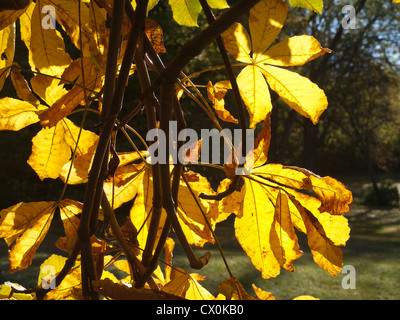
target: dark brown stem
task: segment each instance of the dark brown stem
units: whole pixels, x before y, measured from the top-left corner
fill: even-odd
[[[103,190],[102,202],[101,203],[104,215],[107,219],[109,224],[116,239],[127,258],[128,262],[133,270],[136,269],[138,270],[140,276],[142,276],[146,271],[143,265],[137,258],[134,253],[134,248],[127,242],[117,221],[114,213],[110,205],[106,195]],[[148,282],[151,288],[155,290],[159,290],[157,285],[152,278],[148,278]]]
[[[224,45],[223,40],[221,34],[216,39],[216,41],[220,54],[225,66],[225,69],[228,75],[233,91],[236,104],[236,108],[239,116],[239,124],[241,128],[242,132],[242,156],[246,158],[246,128],[247,130],[245,109],[242,101],[239,89],[234,72]],[[199,0],[207,19],[208,23],[211,24],[216,20],[206,0]],[[244,166],[244,162],[240,164]]]
[[[174,81],[179,75],[185,65],[202,52],[203,49],[226,30],[245,13],[249,11],[252,7],[261,0],[240,0],[224,13],[220,17],[219,19],[214,22],[205,29],[184,44],[179,52],[167,66],[162,75],[162,78],[166,81]]]
[[[152,166],[153,188],[153,211],[151,216],[147,239],[142,258],[142,262],[144,266],[148,266],[149,263],[152,256],[162,211],[162,196],[160,172],[160,163],[153,163]],[[142,50],[138,50],[135,56],[136,67],[143,93],[144,92],[149,89],[151,85],[150,78],[144,60],[144,56]],[[156,111],[156,106],[158,105],[158,101],[154,93],[153,93],[144,100],[146,113],[148,130],[155,129],[157,126]],[[158,143],[157,140],[152,143]],[[138,47],[142,49],[142,46]]]

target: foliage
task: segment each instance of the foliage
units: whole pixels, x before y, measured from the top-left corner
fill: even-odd
[[[399,202],[400,198],[399,195],[399,191],[397,187],[392,180],[388,179],[378,184],[378,196],[377,194],[372,186],[368,187],[369,188],[365,191],[364,200],[364,204],[370,206],[392,206],[396,207],[399,206]]]
[[[17,131],[36,123],[41,127],[32,141],[31,154],[27,162],[41,180],[60,179],[64,186],[58,199],[44,199],[38,202],[21,202],[0,211],[0,235],[9,247],[10,272],[16,272],[29,266],[38,247],[45,237],[57,211],[60,215],[65,231],[56,244],[69,258],[53,255],[43,262],[37,288],[25,290],[8,282],[0,288],[2,297],[49,299],[97,299],[101,296],[114,299],[273,299],[272,294],[254,286],[255,296],[249,295],[234,275],[214,232],[216,225],[235,214],[235,234],[243,249],[264,278],[277,277],[281,267],[291,272],[295,270],[292,262],[302,255],[295,231],[306,234],[315,263],[334,277],[342,268],[342,248],[348,239],[350,230],[343,214],[349,211],[353,196],[342,183],[330,177],[321,177],[305,169],[267,162],[271,135],[270,113],[272,108],[270,89],[274,91],[294,110],[315,124],[327,106],[326,95],[315,83],[285,67],[302,65],[331,51],[320,46],[316,39],[308,35],[295,36],[273,45],[286,19],[288,4],[281,0],[240,0],[230,7],[225,1],[169,1],[175,20],[180,24],[195,26],[201,9],[210,24],[185,43],[166,66],[160,56],[165,52],[162,29],[149,15],[158,1],[84,1],[38,0],[21,9],[0,11],[1,86],[10,75],[17,96],[0,99],[0,130]],[[148,144],[135,128],[145,112],[148,130],[157,128],[169,133],[169,120],[176,119],[180,130],[191,124],[186,122],[183,97],[193,99],[220,132],[226,122],[239,126],[242,132],[263,122],[254,147],[245,157],[246,164],[239,163],[241,151],[231,148],[233,163],[220,165],[197,162],[202,143],[198,141],[183,150],[184,163],[151,163]],[[216,243],[224,260],[229,278],[222,280],[216,298],[199,283],[204,277],[172,266],[174,242],[169,236],[173,230],[192,267],[200,270],[210,261],[209,252],[198,259],[191,246],[203,247],[206,242]],[[182,69],[215,39],[224,64],[201,72],[224,67],[229,80],[204,84],[195,83],[194,75],[184,76]],[[215,193],[208,180],[195,169],[200,166],[211,166],[226,174]],[[17,20],[20,36],[28,51],[29,70],[21,68],[14,50]],[[41,28],[43,4],[55,7],[56,29]],[[83,201],[66,197],[66,190],[78,184],[87,184]],[[124,95],[132,80],[142,91],[136,93],[133,108],[131,101],[124,101]],[[133,201],[129,216],[121,225],[115,216],[122,205]],[[235,96],[237,120],[231,113],[223,98],[230,89]],[[321,12],[321,1],[290,1],[292,4]],[[121,281],[105,268],[112,264],[130,275]],[[236,78],[227,51],[244,67]],[[247,11],[250,36],[243,25],[235,22]],[[130,144],[130,151],[119,151],[120,135]],[[74,59],[67,49],[67,42],[78,50],[79,56]],[[210,8],[226,9],[216,21]],[[98,123],[93,126],[86,125],[92,116]],[[182,141],[169,141],[165,143],[183,145]],[[245,169],[246,175],[239,175],[237,169]]]

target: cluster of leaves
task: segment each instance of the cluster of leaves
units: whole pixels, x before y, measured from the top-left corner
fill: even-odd
[[[37,287],[26,291],[15,285],[4,285],[0,291],[2,297],[14,292],[14,298],[28,297],[58,299],[106,297],[116,299],[272,299],[272,294],[254,287],[256,298],[249,295],[232,273],[214,232],[217,224],[235,213],[235,232],[239,243],[264,278],[276,277],[282,268],[294,272],[293,261],[302,256],[295,230],[305,233],[315,262],[334,277],[342,268],[342,249],[349,237],[348,221],[342,214],[349,211],[353,195],[341,183],[330,177],[321,177],[305,169],[266,162],[271,137],[269,115],[272,107],[269,89],[273,90],[292,108],[315,123],[328,105],[324,92],[309,80],[282,67],[298,66],[329,52],[310,36],[296,36],[271,46],[285,23],[288,4],[281,0],[239,1],[230,8],[225,0],[169,1],[175,19],[180,25],[196,26],[198,13],[203,9],[211,25],[186,44],[171,63],[165,67],[158,53],[164,53],[161,27],[153,20],[143,18],[159,1],[93,1],[35,0],[22,9],[1,11],[0,16],[0,87],[9,75],[19,98],[6,97],[0,100],[0,129],[16,131],[34,123],[40,123],[41,129],[32,140],[32,153],[27,162],[41,179],[62,179],[64,187],[58,200],[16,204],[0,211],[0,235],[9,247],[10,273],[27,268],[48,231],[56,210],[60,213],[65,233],[55,245],[69,254],[68,258],[52,255],[41,267],[52,266],[52,277],[42,270]],[[251,128],[264,122],[253,149],[247,156],[248,175],[235,176],[235,165],[213,166],[225,171],[226,177],[215,192],[206,177],[179,164],[149,164],[144,138],[142,151],[132,140],[128,131],[138,135],[131,125],[140,110],[145,109],[149,128],[165,128],[173,114],[180,126],[186,125],[179,99],[183,93],[193,99],[207,114],[218,129],[222,129],[220,121],[237,123],[245,130],[244,117],[234,118],[225,106],[224,95],[231,89],[241,100],[237,102],[238,114],[244,115],[243,101],[249,115]],[[216,39],[223,56],[227,57],[226,50],[244,67],[238,76],[215,84],[195,85],[189,77],[181,75],[182,68],[208,44]],[[230,277],[218,287],[219,296],[215,297],[198,283],[205,278],[172,266],[173,241],[168,235],[173,229],[192,266],[199,269],[209,262],[209,253],[198,259],[190,246],[203,247],[206,242],[218,244]],[[138,95],[136,108],[127,111],[124,119],[119,115],[127,79],[136,76],[142,87],[142,96]],[[20,37],[28,49],[30,70],[23,70],[14,58],[15,23],[19,19]],[[56,9],[57,29],[42,29],[43,5],[51,5]],[[64,197],[67,185],[87,184],[84,202]],[[126,223],[120,227],[113,212],[132,199],[133,203]],[[133,147],[131,152],[117,152],[116,133],[121,131]],[[321,12],[322,1],[290,0],[290,4]],[[98,134],[84,126],[88,111],[99,115]],[[130,275],[121,281],[104,269],[111,264]],[[250,36],[242,24],[234,23],[244,12],[249,10]],[[64,47],[67,37],[81,55],[73,60]],[[214,24],[211,8],[227,10]],[[148,74],[151,70],[159,74],[152,83]],[[200,150],[200,141],[192,145],[188,151]],[[78,125],[70,119],[80,113],[81,121]],[[163,271],[159,264],[162,251],[165,255]],[[193,152],[187,152],[186,161],[193,161]],[[224,66],[228,71],[232,65],[225,58]],[[28,83],[23,73],[33,75]]]

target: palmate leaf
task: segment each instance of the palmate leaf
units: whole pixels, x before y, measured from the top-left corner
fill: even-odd
[[[310,36],[298,36],[287,39],[269,48],[281,30],[286,18],[288,7],[285,1],[277,0],[268,1],[262,0],[250,10],[249,24],[251,39],[246,30],[241,24],[236,23],[223,33],[224,45],[236,60],[248,64],[241,72],[238,77],[238,83],[241,95],[250,116],[250,127],[253,128],[258,122],[262,121],[271,110],[272,106],[269,94],[269,88],[277,92],[286,103],[302,115],[310,119],[314,124],[318,122],[320,116],[327,106],[327,100],[323,91],[316,84],[294,72],[272,66],[294,66],[301,65],[316,58],[321,55],[331,51],[321,47],[317,40]]]
[[[298,243],[294,228],[307,234],[309,246],[314,259],[317,264],[332,275],[336,275],[341,270],[342,264],[342,252],[339,246],[344,246],[349,237],[349,229],[347,219],[341,215],[348,212],[352,199],[351,193],[339,182],[330,177],[320,177],[304,169],[293,167],[288,167],[277,164],[268,164],[254,168],[250,176],[243,176],[244,185],[241,191],[236,191],[222,200],[218,207],[221,217],[226,217],[232,212],[236,214],[235,229],[238,240],[256,268],[261,272],[264,278],[275,277],[280,273],[280,266],[289,271],[294,271],[293,262],[302,255]],[[225,179],[220,186],[218,193],[227,189],[229,182]],[[296,191],[312,190],[314,195]]]

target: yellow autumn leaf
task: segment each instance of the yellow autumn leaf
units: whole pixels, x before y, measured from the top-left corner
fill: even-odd
[[[312,185],[308,175],[307,175],[302,171],[297,170],[294,168],[286,166],[279,164],[270,163],[256,168],[252,170],[252,175],[261,177],[265,179],[269,179],[286,186],[298,189],[311,189]]]
[[[262,73],[257,67],[253,65],[249,65],[244,68],[239,74],[237,78],[237,82],[239,87],[240,94],[246,106],[250,116],[250,122],[249,127],[254,128],[257,123],[265,119],[268,113],[270,113],[272,109],[271,99],[268,85],[265,81]]]
[[[138,231],[137,239],[139,243],[140,248],[144,249],[146,244],[149,226],[150,226],[151,215],[153,210],[153,182],[151,173],[151,169],[146,168],[146,170],[142,170],[141,174],[136,178],[135,185],[136,190],[137,194],[133,205],[130,211],[130,219],[131,221]],[[161,234],[162,230],[162,226],[166,218],[166,214],[163,209],[161,217],[161,225],[157,232],[157,239]]]
[[[299,296],[293,299],[294,300],[319,300],[319,299],[309,295],[302,295],[300,296]]]
[[[45,299],[48,300],[74,300],[83,299],[81,292],[81,267],[80,262],[76,261],[74,265],[70,270],[61,283],[57,285],[55,289],[51,290],[46,294]],[[55,275],[57,276],[60,271],[67,260],[67,258],[62,256],[56,255],[51,255],[41,266],[49,266],[55,269]]]
[[[171,280],[171,275],[173,268],[172,266],[173,250],[175,246],[175,241],[171,238],[167,238],[166,241],[164,248],[165,250],[165,281],[168,282]]]
[[[12,24],[26,11],[27,7],[24,7],[24,8],[17,10],[5,10],[0,12],[0,30],[2,30],[6,27]],[[32,0],[28,1],[31,2]]]
[[[259,57],[263,54],[276,38],[280,32],[286,19],[288,8],[286,1],[276,0],[271,1],[269,0],[262,0],[255,5],[250,11],[249,24],[251,35],[253,54],[254,61],[259,61]]]
[[[13,85],[18,97],[21,99],[34,105],[38,105],[39,101],[33,93],[26,80],[17,68],[12,68],[11,73],[11,78]]]
[[[72,151],[75,150],[79,136],[78,146],[76,152],[76,157],[72,163],[72,160],[66,162],[63,166],[59,176],[65,183],[72,164],[73,167],[68,178],[68,184],[77,184],[87,182],[88,174],[97,146],[98,140],[98,135],[88,130],[82,129],[82,130],[70,120],[65,117],[61,122],[64,128],[65,136],[64,134],[65,141]]]
[[[293,261],[302,256],[303,253],[300,250],[297,239],[291,219],[288,199],[285,193],[279,191],[276,200],[274,219],[270,236],[271,247],[278,262],[283,267],[288,271],[293,272],[294,268],[292,264]]]
[[[81,5],[80,10],[78,10],[78,3],[68,0],[40,0],[40,5],[50,5],[54,7],[56,11],[55,13],[55,17],[58,23],[60,24],[71,39],[72,43],[74,44],[77,49],[81,50],[84,57],[90,57],[91,54],[89,46],[90,40],[88,39],[92,36],[91,30],[89,26],[89,10],[90,12],[89,6]],[[83,48],[80,48],[80,35],[82,35]]]
[[[286,189],[287,192],[294,197],[297,202],[302,206],[314,227],[322,236],[330,241],[336,246],[344,246],[349,238],[350,233],[350,229],[348,225],[348,221],[343,215],[333,215],[328,212],[320,212],[321,203],[316,197],[308,196],[296,191]],[[297,224],[297,225],[301,231],[306,232],[305,226]]]
[[[39,105],[34,105],[28,102],[13,98],[6,97],[1,99],[0,100],[0,130],[10,130],[17,131],[31,124],[35,123],[39,121],[38,113],[46,109],[46,107]]]
[[[271,135],[271,124],[270,115],[265,118],[263,126],[256,139],[254,145],[254,150],[251,150],[246,157],[246,163],[245,165],[251,173],[255,166],[256,167],[264,165],[268,159],[268,153],[270,145]]]
[[[300,229],[304,228],[303,232],[307,233],[308,244],[316,264],[333,276],[335,276],[342,269],[343,261],[342,263],[343,254],[340,247],[334,245],[325,235],[321,234],[321,230],[315,222],[315,218],[312,214],[308,214],[304,207],[305,203],[297,200],[302,198],[298,195],[296,198],[290,197],[291,201],[295,204],[297,211],[296,215],[300,215],[303,226],[296,224],[296,227]]]
[[[306,35],[302,35],[300,36],[294,36],[280,42],[269,49],[259,58],[258,63],[271,64],[277,66],[300,66],[326,53],[330,53],[332,51],[326,48],[322,48],[318,41],[314,37]]]
[[[255,300],[257,299],[253,297],[248,294],[241,283],[240,283],[236,277],[232,277],[223,281],[218,287],[217,289],[218,293],[224,295],[226,300]]]
[[[207,179],[199,174],[192,171],[183,172],[192,190],[191,191],[182,178],[180,182],[178,194],[179,194],[178,201],[177,214],[183,228],[184,232],[188,237],[189,243],[202,247],[207,242],[214,243],[215,239],[213,238],[212,233],[207,223],[206,218],[212,229],[215,228],[216,211],[212,207],[216,205],[214,201],[208,201],[200,198],[198,194],[205,192],[209,194],[213,192],[210,184]],[[193,240],[189,240],[190,234]]]
[[[294,7],[301,7],[305,8],[309,10],[312,10],[318,13],[321,13],[323,8],[323,1],[321,0],[289,0],[290,5]]]
[[[48,106],[51,106],[58,100],[68,92],[64,87],[64,84],[58,79],[45,76],[46,75],[37,74],[30,80],[31,86],[33,91],[44,101],[45,101]]]
[[[16,241],[9,252],[10,268],[9,272],[12,273],[26,268],[31,264],[34,254],[46,235],[55,212],[55,202],[52,201],[48,202],[42,202],[20,203],[0,211],[0,238],[4,238],[9,248],[15,240]]]
[[[107,13],[105,9],[98,6],[95,2],[91,1],[89,4],[89,27],[93,36],[89,38],[89,45],[91,53],[90,60],[96,65],[97,69],[100,74],[105,74],[106,64],[106,59],[108,50],[108,46],[109,30],[106,26]]]
[[[232,214],[238,214],[243,204],[244,193],[244,188],[242,188],[241,191],[235,191],[222,199],[222,200],[217,202],[217,206],[214,208],[217,212],[216,218],[215,222],[218,223],[225,220]],[[217,191],[218,194],[227,190],[232,182],[232,179],[227,178],[222,180],[219,185]]]
[[[35,37],[34,42],[31,38],[28,47],[29,53],[29,60],[31,67],[36,69],[45,74],[56,76],[60,76],[68,65],[72,62],[72,60],[66,51],[64,42],[62,37],[58,30],[50,28],[46,29],[42,28],[42,20],[41,7],[42,9],[41,1],[38,0],[32,12],[31,21],[31,37]]]
[[[269,292],[267,292],[259,288],[254,284],[252,284],[252,286],[255,292],[258,299],[261,300],[275,300],[275,297]]]
[[[245,193],[241,209],[237,215],[235,221],[235,233],[238,240],[244,250],[249,257],[253,264],[261,273],[263,278],[276,277],[280,272],[280,266],[271,247],[270,238],[271,230],[274,219],[274,205],[270,200],[264,189],[263,185],[255,181],[249,179],[245,179]]]
[[[251,45],[250,38],[245,28],[239,23],[234,23],[222,34],[224,45],[226,49],[236,60],[247,63],[252,63],[252,59],[250,56],[251,49]]]
[[[83,78],[81,74],[81,59],[79,58],[72,63],[65,71],[63,74],[66,80],[72,80],[76,79],[76,85],[62,96],[45,111],[40,114],[41,125],[49,127],[54,126],[59,121],[70,114],[74,108],[81,104],[85,104],[85,95],[89,94],[88,88],[92,91],[99,88],[102,83],[102,78],[97,75],[95,66],[91,63],[89,59],[83,59],[83,69],[85,82],[83,83]],[[83,84],[85,84],[87,90],[82,89]]]
[[[104,278],[104,279],[93,281],[93,288],[99,293],[109,299],[120,300],[178,300],[182,300],[181,297],[166,293],[166,292],[143,288],[138,289],[133,286],[129,286],[124,283],[117,283],[108,278]]]
[[[40,267],[39,272],[38,281],[37,285],[43,287],[50,287],[52,284],[53,279],[55,278],[57,274],[61,271],[65,264],[66,258],[62,256],[54,254],[53,254],[43,262]]]
[[[319,211],[327,211],[332,214],[336,215],[340,215],[346,213],[350,210],[350,206],[353,200],[351,191],[347,190],[343,184],[335,179],[328,176],[322,178],[315,175],[310,175],[310,179],[313,186],[313,189],[317,196],[321,201],[323,205],[319,209]]]
[[[315,124],[317,123],[323,111],[327,108],[328,102],[323,90],[322,90],[315,84],[308,79],[294,72],[285,69],[267,65],[263,65],[257,64],[267,80],[272,90],[278,93],[281,98],[292,108],[302,115],[310,119]]]
[[[27,162],[35,171],[41,180],[48,178],[56,179],[59,175],[65,163],[69,161],[71,154],[70,148],[66,142],[64,136],[64,129],[62,124],[60,121],[56,126],[49,128],[42,128],[36,136],[32,140],[33,145],[32,148],[32,152]]]
[[[33,294],[18,293],[14,291],[13,290],[13,289],[17,289],[22,291],[26,289],[26,288],[16,283],[13,283],[9,281],[7,281],[0,285],[0,300],[34,300],[34,298]]]
[[[199,283],[198,280],[204,280],[204,278],[196,274],[188,274],[185,270],[176,267],[172,272],[171,277],[171,281],[166,284],[161,291],[190,300],[215,300],[214,296]]]
[[[13,62],[15,49],[15,30],[14,23],[0,30],[0,54],[2,57],[0,60],[0,92],[4,85],[5,80],[10,72],[10,68]]]
[[[123,204],[133,199],[139,191],[139,186],[146,182],[142,181],[145,177],[145,173],[146,171],[144,162],[139,164],[132,164],[118,167],[115,172],[114,177],[110,179],[104,183],[104,189],[110,202],[113,206],[114,209],[119,207]]]
[[[249,65],[242,70],[237,79],[243,100],[250,115],[250,128],[254,127],[257,123],[263,120],[272,107],[267,84],[290,106],[302,115],[310,119],[314,124],[318,122],[320,116],[327,106],[327,99],[323,91],[314,83],[296,73],[266,64],[270,63],[281,66],[301,65],[331,50],[322,48],[314,38],[306,36],[294,37],[277,44],[268,50],[268,48],[276,38],[281,30],[286,18],[288,8],[286,2],[281,0],[260,0],[250,11],[249,25],[251,33],[251,41],[245,28],[239,23],[232,25],[223,35],[225,47],[235,59]]]
[[[179,196],[177,210],[177,214],[178,220],[189,243],[201,247],[207,242],[214,243],[214,239],[210,230],[203,216],[202,210],[214,230],[215,226],[215,220],[218,213],[213,206],[214,202],[207,201],[198,197],[200,193],[212,190],[209,183],[206,178],[196,173],[188,171],[186,174],[187,179],[200,205],[200,208],[183,179],[181,179],[179,187]],[[150,224],[150,219],[153,209],[153,180],[149,166],[145,171],[143,178],[139,183],[137,189],[137,195],[130,213],[130,219],[139,232],[138,239],[141,248],[144,248],[146,242],[148,229]],[[163,222],[166,218],[166,213],[163,208],[161,216],[161,223],[157,234],[157,238],[161,235]]]
[[[83,204],[77,201],[69,199],[65,199],[60,202],[59,206],[60,212],[60,217],[63,223],[64,230],[66,237],[67,252],[71,252],[74,246],[75,242],[77,238],[77,231],[79,224],[80,220],[77,216],[82,212]]]
[[[234,123],[238,123],[238,120],[231,115],[229,111],[225,109],[224,97],[227,91],[227,90],[231,88],[230,83],[231,82],[221,81],[213,85],[210,80],[207,85],[207,90],[208,98],[213,104],[213,106],[217,114],[220,119],[225,121]]]

